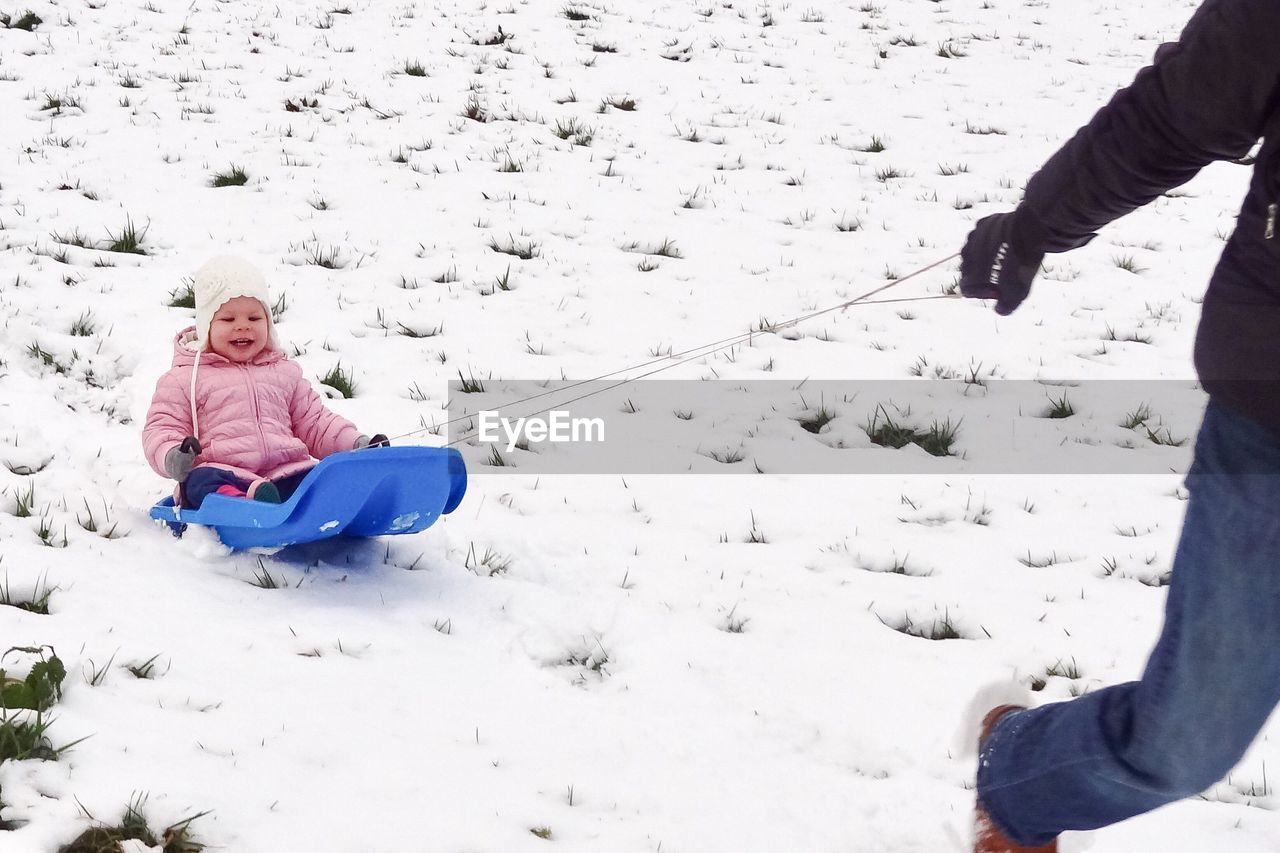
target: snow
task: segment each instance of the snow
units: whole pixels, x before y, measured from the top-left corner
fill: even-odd
[[[54,851],[99,819],[114,823],[137,791],[156,829],[208,809],[191,830],[214,850],[295,851],[959,851],[968,839],[974,762],[954,747],[962,716],[983,684],[1045,679],[1039,702],[1137,677],[1159,628],[1167,573],[1182,514],[1190,446],[1159,446],[1119,421],[1150,399],[1155,429],[1190,439],[1203,405],[1189,360],[1200,295],[1246,187],[1248,169],[1220,163],[1073,253],[1049,258],[1028,303],[1008,319],[961,299],[853,306],[666,370],[647,404],[637,383],[589,400],[612,417],[634,397],[636,451],[569,475],[553,473],[560,453],[513,452],[514,469],[487,466],[488,449],[463,444],[472,478],[463,505],[422,534],[268,554],[231,552],[199,528],[177,541],[145,511],[171,489],[142,460],[138,429],[188,311],[167,305],[205,258],[230,251],[260,264],[280,304],[279,333],[311,377],[350,370],[357,393],[331,407],[397,443],[452,441],[449,380],[580,381],[837,305],[956,253],[976,218],[1013,207],[1028,176],[1183,24],[1193,4],[885,0],[862,3],[349,2],[332,14],[312,3],[32,2],[42,25],[0,35],[0,404],[0,570],[13,600],[53,586],[49,616],[0,606],[0,647],[52,645],[70,670],[51,735],[56,745],[87,737],[58,760],[0,764],[1,851]],[[1066,850],[1264,851],[1274,849],[1280,826],[1266,764],[1280,765],[1272,724],[1229,778],[1200,797],[1063,843]],[[954,458],[871,447],[864,416],[912,383],[929,390],[915,415],[962,418]],[[822,399],[837,417],[811,436],[793,386],[803,381],[893,381],[893,393]],[[723,410],[716,391],[741,382],[779,394],[771,415]],[[874,298],[939,297],[956,275],[953,261]],[[942,620],[963,638],[931,642],[893,629]],[[1065,387],[1078,413],[1061,421],[1035,417]],[[148,255],[103,251],[131,222]],[[952,387],[972,369],[990,379],[990,394],[971,399]],[[823,477],[835,453],[878,469]],[[243,187],[209,185],[235,165],[249,176]],[[722,465],[705,452],[742,446],[742,462]],[[124,669],[157,656],[153,679]],[[493,121],[463,117],[470,100]]]
[[[415,512],[411,512],[395,517],[391,522],[390,527],[394,530],[402,530],[413,526],[421,515]]]

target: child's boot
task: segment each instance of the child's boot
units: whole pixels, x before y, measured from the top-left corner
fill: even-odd
[[[276,504],[281,503],[281,497],[275,484],[268,480],[264,479],[260,479],[253,482],[250,486],[247,492],[247,497],[256,501]]]

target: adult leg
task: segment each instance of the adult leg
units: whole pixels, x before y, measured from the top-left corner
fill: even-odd
[[[1257,423],[1210,403],[1200,432],[1187,482],[1190,496],[1173,567],[1163,630],[1140,681],[1117,685],[1072,700],[1005,715],[993,729],[979,756],[978,797],[996,826],[1011,839],[1026,846],[1045,844],[1062,831],[1098,828],[1197,793],[1219,780],[1236,764],[1280,700],[1280,438]]]

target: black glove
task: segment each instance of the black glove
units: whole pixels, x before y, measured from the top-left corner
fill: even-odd
[[[165,458],[165,471],[173,479],[181,483],[185,481],[194,466],[196,458],[202,450],[200,443],[194,436],[187,436],[180,444],[170,449]]]
[[[1045,253],[1035,240],[1028,237],[1024,218],[1030,214],[1006,213],[988,216],[978,221],[969,236],[961,253],[960,290],[965,297],[997,300],[995,311],[1001,315],[1009,315],[1026,299]]]
[[[384,434],[378,433],[371,437],[362,434],[358,436],[355,442],[354,449],[363,449],[367,447],[389,447],[390,443],[388,437]]]

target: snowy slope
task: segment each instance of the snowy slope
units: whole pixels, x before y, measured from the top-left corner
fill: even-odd
[[[448,381],[466,377],[579,380],[763,327],[748,343],[672,367],[660,377],[687,380],[913,380],[980,374],[1000,399],[1002,380],[1150,382],[1152,396],[1188,385],[1197,303],[1245,188],[1247,169],[1222,163],[1067,256],[1051,257],[1026,306],[1009,318],[951,298],[851,307],[773,335],[769,325],[846,301],[955,253],[978,216],[1011,208],[1029,174],[1179,29],[1194,4],[891,0],[844,3],[443,3],[39,2],[0,11],[44,19],[34,30],[0,29],[0,592],[15,602],[51,591],[48,616],[0,606],[0,647],[52,645],[71,671],[50,732],[55,746],[89,736],[57,760],[0,763],[1,851],[54,851],[143,792],[153,827],[209,810],[191,829],[210,848],[240,851],[825,851],[962,851],[968,835],[974,765],[952,742],[964,705],[984,682],[1042,680],[1041,702],[1138,676],[1156,631],[1183,504],[1189,445],[1162,447],[1117,423],[1147,396],[1091,407],[1082,387],[1073,417],[1050,423],[1038,408],[1016,413],[1024,435],[1054,429],[1101,455],[1123,444],[1157,462],[1130,476],[986,473],[1000,459],[958,395],[917,417],[963,417],[955,447],[972,465],[868,446],[864,404],[844,406],[818,436],[799,428],[800,396],[761,428],[810,449],[899,455],[927,472],[832,477],[750,473],[751,458],[687,475],[534,476],[486,464],[488,449],[468,445],[472,487],[458,511],[421,535],[286,555],[231,554],[198,530],[178,542],[145,515],[167,486],[140,457],[139,424],[189,310],[169,306],[205,257],[229,250],[261,265],[278,297],[280,333],[310,377],[351,370],[357,393],[331,404],[362,427],[430,445],[446,442]],[[1280,824],[1266,765],[1280,766],[1275,740],[1263,737],[1229,779],[1200,798],[1068,843],[1098,852],[1275,850]],[[1191,438],[1203,398],[1151,409],[1156,435]],[[955,280],[953,262],[877,298],[940,297]],[[687,422],[690,448],[726,445],[711,402]],[[893,629],[946,622],[962,637],[934,642]],[[133,224],[146,255],[106,249]],[[124,668],[158,656],[152,679]],[[211,186],[238,167],[243,186]],[[595,399],[616,412],[627,394]]]

